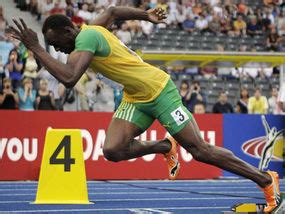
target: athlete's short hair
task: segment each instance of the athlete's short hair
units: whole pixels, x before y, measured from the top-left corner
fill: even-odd
[[[71,27],[74,27],[71,21],[67,16],[60,14],[56,14],[48,17],[44,22],[42,29],[42,33],[44,34],[50,29],[56,31],[61,31],[65,29],[63,28],[67,26]]]

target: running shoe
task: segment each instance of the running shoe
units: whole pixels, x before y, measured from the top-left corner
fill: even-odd
[[[272,183],[264,188],[262,188],[262,189],[264,193],[267,204],[264,210],[265,213],[269,213],[275,209],[281,202],[281,197],[279,185],[279,177],[277,173],[273,171],[267,171],[267,173],[271,176],[272,180]]]
[[[166,138],[170,141],[171,145],[171,149],[168,153],[164,154],[166,161],[168,165],[169,175],[169,179],[171,180],[175,180],[177,177],[179,173],[180,168],[180,164],[178,160],[177,146],[177,142],[176,141],[173,137],[169,136]]]

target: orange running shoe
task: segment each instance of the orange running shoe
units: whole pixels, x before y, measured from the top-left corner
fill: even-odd
[[[268,213],[274,210],[281,202],[280,190],[279,185],[279,177],[277,173],[273,171],[267,171],[267,173],[271,176],[272,180],[272,183],[266,187],[262,189],[264,193],[267,204],[263,211],[266,213]]]
[[[171,145],[171,149],[168,153],[164,154],[165,157],[168,165],[169,175],[169,179],[171,180],[175,180],[179,173],[180,168],[180,164],[178,160],[177,147],[177,143],[175,139],[173,137],[169,136],[166,138],[170,141]]]

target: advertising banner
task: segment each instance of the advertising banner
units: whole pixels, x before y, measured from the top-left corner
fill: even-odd
[[[44,144],[45,134],[48,127],[57,128],[64,128],[81,129],[83,140],[83,147],[87,178],[88,179],[167,179],[168,175],[166,162],[164,160],[163,155],[157,154],[148,155],[141,158],[115,163],[105,160],[102,150],[108,126],[112,118],[112,113],[72,112],[38,111],[32,112],[10,111],[0,111],[0,119],[1,123],[0,130],[0,180],[37,180],[39,176],[40,166]],[[183,149],[179,147],[179,158],[181,162],[181,169],[178,179],[207,179],[216,178],[222,175],[222,170],[193,160],[192,156]],[[197,115],[196,119],[200,127],[202,136],[210,143],[214,145],[222,146],[223,136],[222,115],[210,115]],[[167,133],[165,129],[156,121],[146,132],[139,136],[139,140],[151,140],[164,139]]]
[[[272,134],[280,132],[280,134],[274,141],[274,145],[273,149],[272,158],[268,165],[268,169],[273,170],[278,172],[280,177],[284,177],[284,168],[282,168],[283,159],[284,143],[284,131],[282,131],[285,127],[285,116],[270,115],[266,115],[265,118],[268,124],[270,133],[266,133],[265,125],[261,115],[233,115],[235,114],[227,115],[225,113],[224,118],[223,127],[224,133],[223,137],[224,139],[223,143],[224,147],[234,152],[238,157],[255,166],[258,167],[265,147],[268,140],[269,135],[271,135],[270,139],[272,139]],[[237,176],[227,172],[223,172],[224,176]]]

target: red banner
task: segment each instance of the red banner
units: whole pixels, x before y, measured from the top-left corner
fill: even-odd
[[[108,125],[112,117],[112,113],[72,112],[64,112],[42,111],[29,112],[13,111],[0,111],[0,119],[1,123],[0,132],[0,180],[37,180],[39,176],[40,165],[44,143],[45,134],[48,127],[57,128],[77,128],[82,130],[83,142],[87,176],[88,179],[167,179],[167,166],[162,155],[148,155],[137,159],[115,163],[108,161],[104,159],[102,150]],[[179,158],[181,162],[181,169],[178,179],[209,179],[221,176],[222,172],[220,169],[194,161],[191,155],[182,148],[179,148]],[[200,127],[202,136],[210,143],[218,146],[222,146],[222,115],[196,115],[195,117]],[[166,130],[156,121],[146,132],[138,137],[142,140],[152,140],[161,139],[166,136]]]

